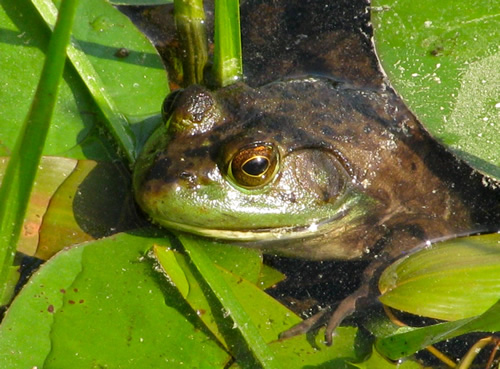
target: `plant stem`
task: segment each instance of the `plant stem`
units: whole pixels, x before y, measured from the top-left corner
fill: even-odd
[[[175,20],[177,32],[182,49],[183,79],[185,86],[203,82],[203,72],[208,58],[204,8],[202,0],[175,0],[174,4]]]
[[[240,79],[243,75],[242,68],[241,43],[239,5],[239,1],[235,0],[216,0],[215,5],[215,28],[214,69],[213,69],[217,86],[222,87],[231,84]]]

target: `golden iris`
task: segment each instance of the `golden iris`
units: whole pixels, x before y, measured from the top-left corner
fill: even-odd
[[[260,144],[250,147],[245,147],[239,150],[233,157],[229,165],[229,174],[239,186],[249,188],[254,188],[262,186],[270,182],[274,177],[279,160],[277,151],[274,146],[267,144]]]

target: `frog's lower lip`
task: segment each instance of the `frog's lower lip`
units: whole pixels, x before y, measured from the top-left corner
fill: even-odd
[[[325,232],[333,222],[345,216],[347,210],[339,212],[336,216],[326,220],[314,222],[306,226],[292,226],[261,229],[235,230],[202,228],[194,226],[163,220],[160,224],[165,227],[210,238],[228,241],[249,242],[283,240],[313,237]]]

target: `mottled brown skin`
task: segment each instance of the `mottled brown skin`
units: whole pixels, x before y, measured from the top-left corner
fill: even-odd
[[[323,153],[318,156],[307,155],[309,162],[294,161],[294,170],[311,192],[319,194],[316,201],[333,202],[336,197],[323,183],[316,185],[313,176],[306,175],[316,160],[323,161],[328,158],[346,170],[340,174],[349,185],[373,199],[368,212],[350,226],[306,238],[282,241],[254,241],[247,243],[270,252],[319,260],[330,258],[350,259],[367,258],[374,261],[366,270],[361,288],[341,303],[329,323],[327,339],[343,318],[354,310],[357,300],[370,294],[370,282],[383,265],[429,240],[453,237],[458,235],[498,230],[500,222],[500,192],[498,183],[484,177],[451,154],[430,136],[384,80],[371,45],[371,28],[365,24],[345,27],[345,19],[332,20],[333,13],[324,12],[328,5],[322,2],[245,2],[241,12],[252,20],[243,29],[243,36],[251,42],[243,43],[248,67],[245,72],[253,88],[241,83],[212,92],[198,86],[191,86],[181,93],[170,108],[172,114],[189,118],[197,123],[191,128],[173,133],[146,156],[154,162],[140,185],[146,191],[139,191],[139,197],[161,192],[174,183],[195,188],[210,181],[211,168],[220,164],[220,158],[229,142],[240,140],[278,142],[282,157],[301,151]],[[286,18],[286,13],[299,14],[302,6],[312,9],[298,30],[290,32],[292,22]],[[367,21],[366,3],[354,13],[357,20]],[[349,65],[350,57],[363,54],[359,63]],[[301,201],[289,193],[283,193],[291,201]],[[220,115],[213,115],[213,107],[220,110]],[[322,162],[317,165],[324,169],[326,164]],[[284,36],[288,43],[279,40]]]
[[[211,181],[210,174],[230,142],[258,141],[279,143],[283,157],[302,150],[318,151],[339,162],[347,174],[350,185],[376,200],[368,215],[353,227],[326,233],[318,233],[315,237],[282,241],[271,240],[248,243],[269,252],[314,259],[340,258],[344,259],[371,258],[375,261],[366,273],[366,281],[358,292],[343,302],[330,328],[335,328],[345,315],[353,311],[357,299],[368,294],[368,282],[380,266],[406,253],[426,241],[482,231],[490,231],[499,224],[498,200],[499,194],[493,183],[488,187],[482,176],[454,157],[429,136],[412,114],[390,88],[383,85],[378,89],[359,89],[327,79],[305,78],[272,83],[256,89],[239,83],[212,93],[196,85],[182,92],[172,107],[172,114],[200,122],[191,128],[172,133],[168,143],[158,151],[154,150],[154,163],[145,177],[141,196],[149,197],[153,193],[167,191],[171,185],[191,186],[195,192],[197,187]],[[315,189],[306,174],[314,163],[306,162],[294,169],[300,172],[305,184],[322,194],[324,202],[335,201],[326,188]],[[210,120],[214,105],[221,111],[220,117]],[[298,201],[287,193],[291,201]]]
[[[391,241],[384,244],[384,251],[397,256],[404,250],[409,250],[422,241],[487,230],[498,224],[498,217],[494,212],[481,214],[484,194],[489,191],[494,196],[499,194],[484,186],[482,177],[465,164],[456,159],[431,138],[392,90],[383,86],[377,90],[362,90],[327,79],[304,78],[272,83],[255,90],[241,83],[211,93],[198,86],[189,87],[177,97],[174,114],[185,116],[196,112],[200,124],[191,130],[175,133],[159,154],[154,150],[155,162],[146,178],[146,197],[155,192],[168,191],[167,186],[179,184],[194,187],[211,181],[209,174],[230,142],[277,142],[284,156],[302,150],[315,150],[327,153],[344,167],[352,186],[377,201],[362,224],[336,235],[335,247],[331,245],[332,234],[321,234],[314,238],[293,242],[302,244],[298,250],[278,242],[262,242],[258,244],[268,251],[313,259],[339,258],[346,259],[356,258],[382,245],[377,241],[390,235]],[[221,108],[223,118],[216,120],[205,119],[213,105]],[[307,162],[295,170],[307,173],[312,162]],[[326,187],[315,191],[326,192],[323,201],[333,201]],[[467,184],[459,183],[467,177]],[[338,249],[333,252],[327,251],[333,247]],[[307,182],[307,176],[303,174],[302,179]]]

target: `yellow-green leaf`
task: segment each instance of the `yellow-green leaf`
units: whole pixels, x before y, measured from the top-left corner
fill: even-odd
[[[379,282],[379,287],[382,293],[380,300],[388,306],[415,314],[430,317],[446,320],[456,320],[474,316],[483,313],[500,299],[500,234],[484,235],[458,238],[439,243],[404,258],[395,263],[385,270]]]

